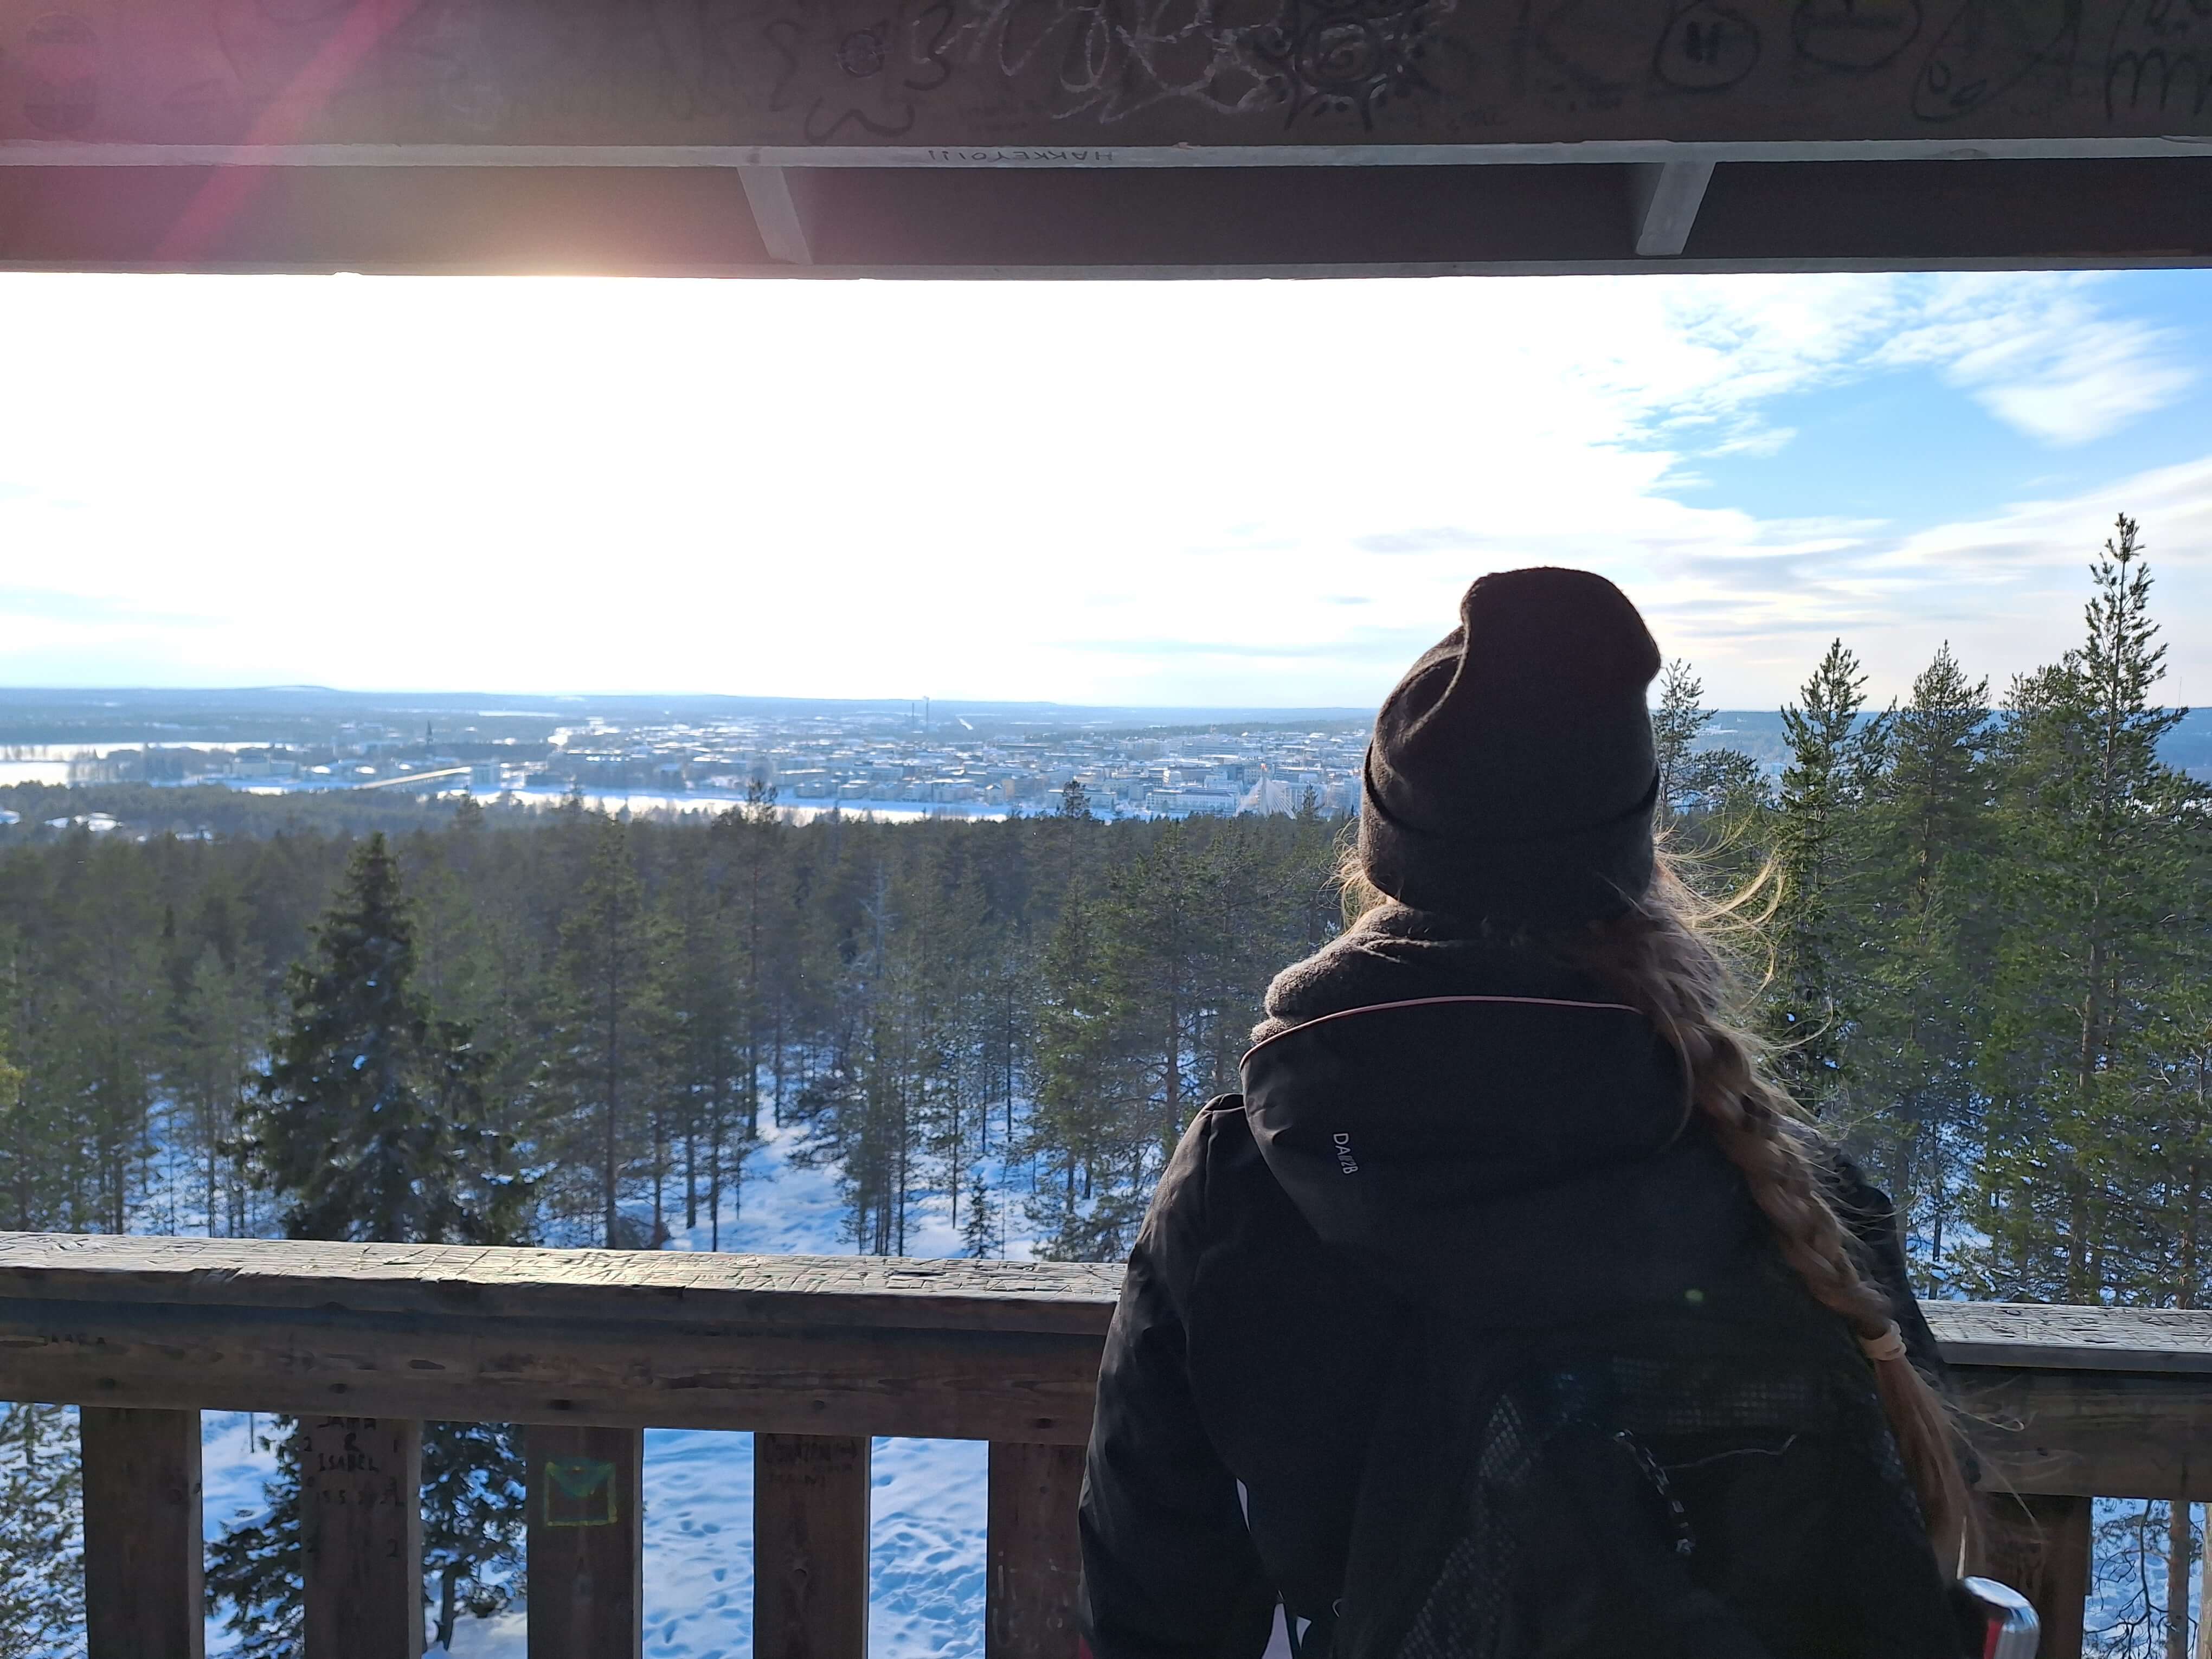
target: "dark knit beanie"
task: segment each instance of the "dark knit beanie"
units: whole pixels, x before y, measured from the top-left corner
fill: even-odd
[[[1541,567],[1492,574],[1475,580],[1461,601],[1461,625],[1415,663],[1379,709],[1365,763],[1358,849],[1367,878],[1381,891],[1410,906],[1513,926],[1558,927],[1617,915],[1649,887],[1654,871],[1653,817],[1659,781],[1646,690],[1660,669],[1660,652],[1636,608],[1613,582],[1587,571]]]

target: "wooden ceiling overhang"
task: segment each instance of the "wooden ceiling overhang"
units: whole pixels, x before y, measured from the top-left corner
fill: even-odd
[[[0,0],[0,267],[23,269],[968,276],[1329,275],[2185,265],[2212,263],[2212,0]]]

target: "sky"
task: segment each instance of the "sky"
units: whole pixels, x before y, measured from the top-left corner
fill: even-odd
[[[1369,707],[1454,620],[1457,595],[1476,574],[1527,563],[1581,564],[1619,580],[1722,708],[1776,707],[1838,635],[1863,659],[1876,702],[1899,696],[1942,642],[1998,690],[2078,638],[2089,562],[2120,511],[2142,520],[2170,653],[2169,701],[2212,690],[2212,271],[1115,283],[1103,284],[0,275],[0,684],[24,686],[242,686],[1035,700],[1115,704]]]

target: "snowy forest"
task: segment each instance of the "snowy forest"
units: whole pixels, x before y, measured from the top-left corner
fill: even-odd
[[[1127,1251],[1163,1159],[1202,1102],[1229,1088],[1269,978],[1342,926],[1336,872],[1350,826],[1321,815],[1103,823],[1071,783],[1050,812],[998,821],[786,821],[770,791],[711,819],[438,808],[440,822],[363,837],[296,822],[257,835],[52,834],[0,848],[0,1221],[7,1228],[659,1247],[680,1232],[712,1248],[764,1190],[757,1153],[771,1134],[835,1178],[848,1249],[899,1255],[927,1227],[969,1253],[1110,1260]],[[1894,1195],[1925,1295],[2193,1307],[2206,1301],[2212,1080],[2212,789],[2160,761],[2162,647],[2136,526],[2124,520],[2089,574],[2081,643],[2062,660],[1997,681],[1942,650],[1896,702],[1874,704],[1848,641],[1830,643],[1784,713],[1789,755],[1778,772],[1713,742],[1694,665],[1669,664],[1656,709],[1667,842],[1706,892],[1730,896],[1746,988],[1793,1091]],[[440,1630],[504,1605],[520,1530],[513,1437],[494,1425],[434,1425],[425,1468],[429,1619]],[[0,1461],[0,1656],[69,1652],[70,1448],[60,1412],[15,1409]],[[289,1654],[294,1528],[279,1472],[266,1514],[210,1542],[210,1589],[258,1656]],[[2186,1515],[2135,1504],[2105,1510],[2108,1548],[2160,1566],[2104,1598],[2108,1651],[2179,1652],[2163,1562],[2195,1548]]]

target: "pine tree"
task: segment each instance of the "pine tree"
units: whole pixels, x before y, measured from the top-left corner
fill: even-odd
[[[129,1231],[136,1171],[149,1146],[151,1083],[158,1066],[162,988],[155,905],[147,868],[127,844],[100,842],[83,830],[74,832],[68,927],[75,945],[76,994],[70,1023],[87,1169],[92,1182],[89,1224],[99,1231],[118,1234]]]
[[[921,1147],[927,1161],[927,1185],[945,1195],[952,1226],[959,1228],[967,1178],[981,1153],[994,1078],[988,1054],[994,990],[988,964],[1000,945],[985,892],[959,838],[940,837],[908,877],[908,924],[901,930],[900,975],[911,1004],[917,1040]]]
[[[40,1034],[52,1010],[56,993],[30,962],[24,938],[13,928],[0,927],[0,1184],[10,1228],[20,1231],[71,1226],[69,1148],[76,1130],[65,1100],[35,1062],[40,1052],[25,1042],[25,1033]],[[11,1064],[14,1054],[24,1054],[33,1064]]]
[[[641,1146],[654,1088],[653,1033],[659,1015],[653,1000],[662,944],[634,861],[629,824],[613,817],[590,816],[588,863],[575,902],[561,927],[556,1017],[544,1081],[550,1146],[570,1177],[565,1192],[556,1195],[569,1213],[595,1214],[601,1241],[609,1249],[643,1243],[618,1207],[650,1149]]]
[[[381,835],[373,836],[353,854],[337,898],[313,933],[314,953],[288,975],[289,1021],[275,1037],[244,1127],[258,1167],[283,1199],[286,1232],[290,1237],[489,1244],[525,1242],[529,1195],[504,1138],[485,1123],[482,1064],[465,1027],[434,1019],[414,984],[415,935],[397,864]],[[515,1432],[509,1425],[428,1424],[424,1433],[426,1569],[438,1579],[437,1605],[448,1635],[456,1604],[486,1612],[503,1604],[526,1515]],[[301,1626],[297,1437],[289,1432],[263,1516],[220,1539],[210,1553],[210,1594],[228,1603],[247,1659],[295,1659]]]
[[[1050,1260],[1114,1260],[1120,1240],[1132,1237],[1139,1212],[1115,1186],[1116,1175],[1132,1161],[1116,1082],[1122,1055],[1103,963],[1097,906],[1078,896],[1066,902],[1040,963],[1041,992],[1036,1013],[1036,1096],[1023,1154],[1042,1170],[1028,1201],[1027,1213],[1039,1237],[1038,1254]]]
[[[1844,958],[1852,947],[1853,884],[1858,855],[1854,812],[1879,766],[1884,727],[1879,720],[1861,728],[1865,677],[1855,656],[1837,639],[1802,689],[1801,703],[1785,707],[1781,713],[1791,759],[1783,775],[1774,833],[1776,860],[1784,894],[1773,937],[1775,966],[1767,1008],[1782,1046],[1779,1069],[1795,1097],[1816,1113],[1836,1102],[1844,1090],[1850,970]]]
[[[1978,1173],[1980,1218],[1990,1241],[1985,1287],[2006,1297],[2094,1302],[2111,1291],[2133,1296],[2172,1285],[2158,1196],[2167,1153],[2160,1103],[2170,1097],[2160,1042],[2160,999],[2174,982],[2191,933],[2202,933],[2203,788],[2159,760],[2158,743],[2182,716],[2151,701],[2164,669],[2136,524],[2123,516],[2093,571],[2084,643],[2059,664],[2017,680],[1998,745],[2003,782],[1995,1025],[1983,1070],[1992,1100],[1991,1145]]]
[[[782,822],[778,811],[776,789],[757,780],[749,786],[745,806],[732,827],[739,837],[744,915],[744,1139],[747,1149],[759,1136],[759,1079],[762,1040],[768,1025],[764,1000],[768,921],[771,897],[767,890],[780,844]],[[775,1044],[780,1066],[780,1039]]]
[[[0,1659],[46,1659],[82,1652],[81,1615],[82,1589],[81,1468],[65,1407],[19,1402],[0,1407]],[[0,1050],[0,1118],[21,1095],[26,1077]]]
[[[250,1104],[247,1091],[264,1036],[265,1011],[259,988],[209,945],[192,964],[172,1018],[171,1054],[164,1076],[179,1112],[173,1121],[173,1139],[192,1152],[204,1231],[211,1237],[240,1231],[245,1213],[245,1172],[240,1167],[233,1131]]]
[[[1767,804],[1765,775],[1753,757],[1731,747],[1702,745],[1716,712],[1703,704],[1704,686],[1687,661],[1678,659],[1668,663],[1661,681],[1661,699],[1652,718],[1661,787],[1656,821],[1677,850],[1696,854],[1692,873],[1723,889],[1741,885],[1746,875],[1737,843],[1746,828],[1761,814]]]
[[[920,1103],[924,1042],[909,962],[900,947],[901,915],[889,865],[877,860],[839,982],[839,1040],[831,1076],[802,1097],[802,1114],[809,1129],[803,1159],[836,1164],[855,1245],[866,1254],[902,1254],[921,1115]]]
[[[722,1166],[747,1053],[728,896],[707,866],[710,849],[702,846],[687,850],[664,905],[659,931],[667,945],[653,999],[671,1115],[680,1139],[684,1226],[698,1226],[702,1177],[708,1179],[708,1218],[711,1240],[718,1246]]]
[[[1094,901],[1070,903],[1045,953],[1038,1028],[1037,1091],[1031,1146],[1052,1170],[1029,1206],[1044,1254],[1067,1259],[1109,1260],[1127,1252],[1158,1174],[1190,1118],[1211,1094],[1230,1088],[1270,975],[1293,951],[1291,929],[1307,922],[1297,878],[1284,878],[1316,854],[1318,838],[1280,820],[1167,824],[1151,830],[1149,848],[1107,876],[1105,892]],[[1269,869],[1261,854],[1263,836],[1285,842],[1285,865]]]
[[[2208,1207],[2212,1202],[2212,939],[2207,939],[2209,917],[2191,917],[2191,946],[2176,964],[2179,972],[2159,998],[2159,1025],[2152,1038],[2159,1055],[2160,1087],[2156,1111],[2164,1127],[2160,1144],[2167,1164],[2166,1215],[2156,1229],[2172,1245],[2168,1301],[2179,1308],[2197,1308],[2207,1305]]]
[[[1694,745],[1713,717],[1713,712],[1701,706],[1704,687],[1686,660],[1677,659],[1667,662],[1660,682],[1660,703],[1651,717],[1660,781],[1657,815],[1662,824],[1672,821],[1681,811],[1680,798],[1690,787],[1689,773]]]

